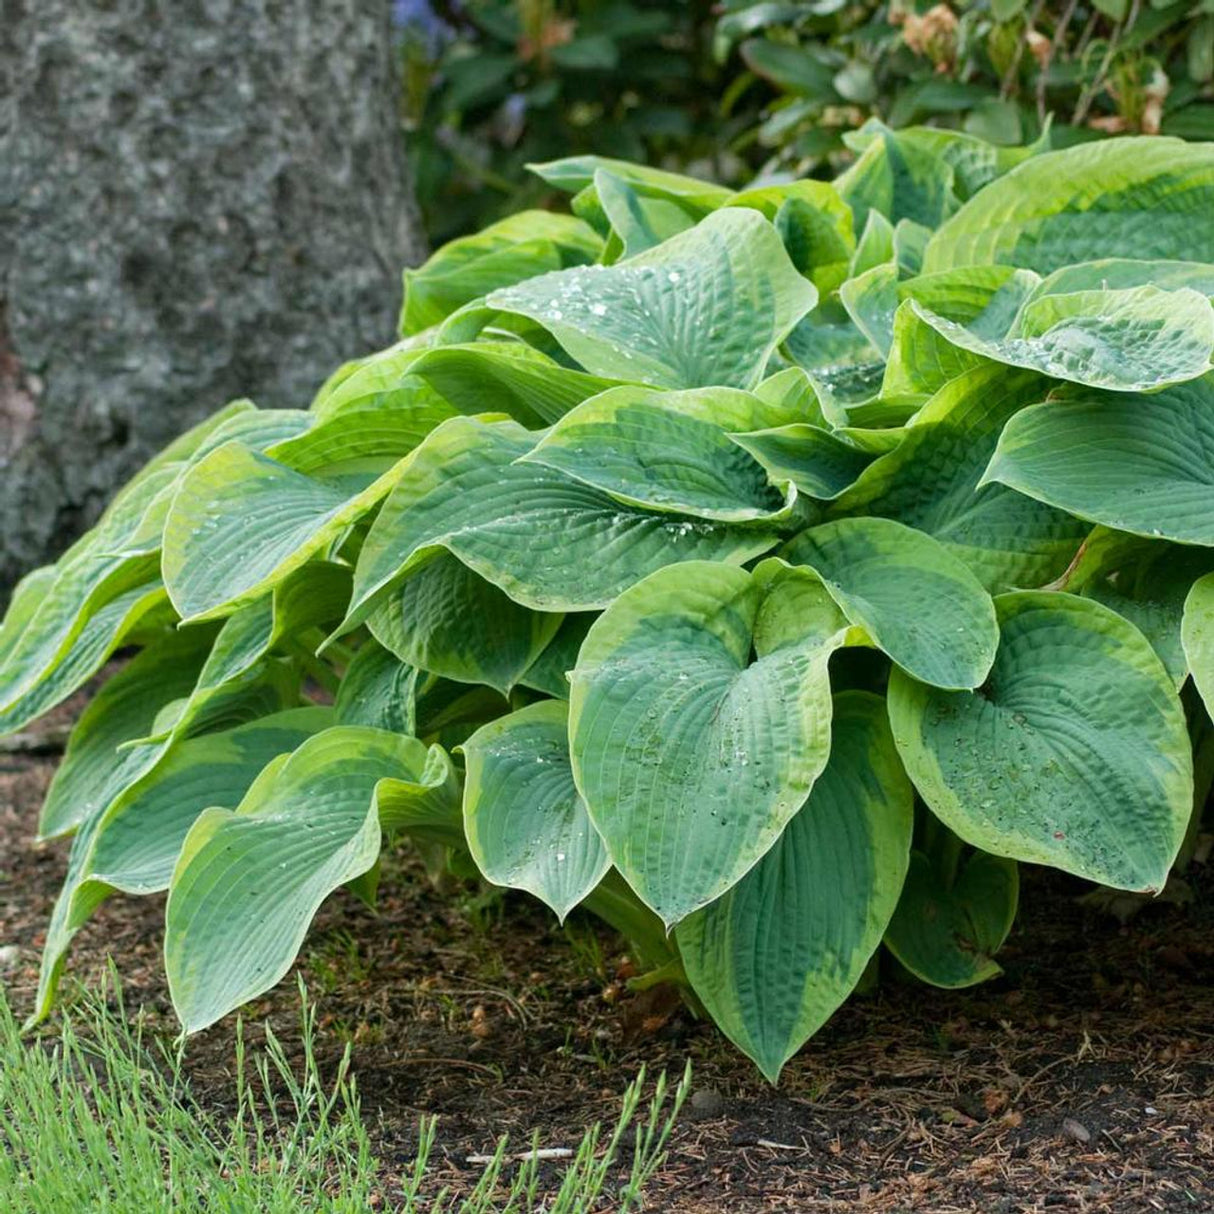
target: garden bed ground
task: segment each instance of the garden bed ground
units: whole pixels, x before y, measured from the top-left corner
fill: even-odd
[[[641,1065],[678,1072],[692,1059],[694,1094],[675,1131],[669,1161],[649,1191],[648,1209],[698,1214],[753,1211],[1116,1211],[1214,1211],[1214,862],[1191,868],[1194,904],[1151,903],[1126,925],[1076,901],[1084,886],[1053,874],[1026,872],[1020,919],[1001,957],[1006,975],[971,991],[943,992],[891,979],[873,997],[851,1001],[789,1067],[775,1091],[707,1025],[691,1018],[663,988],[631,996],[619,980],[628,973],[618,941],[587,918],[564,930],[523,897],[480,896],[471,888],[440,896],[400,851],[387,866],[378,915],[341,894],[323,908],[305,946],[300,967],[321,1014],[323,1051],[334,1059],[353,1040],[355,1074],[382,1168],[384,1209],[392,1209],[395,1179],[411,1159],[420,1114],[439,1115],[436,1185],[467,1186],[481,1169],[465,1162],[507,1132],[521,1148],[535,1131],[543,1147],[574,1146],[590,1122],[613,1119],[620,1093]],[[65,868],[67,845],[33,843],[37,808],[56,759],[24,753],[0,756],[0,978],[21,1013],[31,1006],[42,934]],[[77,939],[70,969],[77,980],[95,981],[111,953],[124,980],[129,1007],[144,1004],[166,1036],[174,1029],[160,962],[162,898],[109,902]],[[231,1100],[232,1022],[225,1022],[191,1042],[188,1064],[199,1099],[220,1109]],[[250,1020],[270,1019],[290,1042],[299,1005],[289,981],[245,1012]]]

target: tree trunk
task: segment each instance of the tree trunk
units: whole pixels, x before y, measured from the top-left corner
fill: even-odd
[[[235,396],[249,396],[264,406],[303,407],[328,371],[341,361],[392,340],[401,266],[419,260],[424,247],[407,183],[396,110],[396,66],[386,0],[0,0],[0,598],[20,573],[53,555],[95,518],[116,486],[167,440]]]

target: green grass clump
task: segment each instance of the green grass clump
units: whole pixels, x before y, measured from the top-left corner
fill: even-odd
[[[411,1214],[519,1214],[540,1208],[543,1153],[535,1143],[513,1174],[505,1137],[467,1197],[444,1190],[431,1197],[428,1180],[437,1142],[437,1120],[422,1117],[416,1157],[401,1177],[385,1176],[364,1120],[346,1049],[331,1080],[323,1078],[316,1054],[316,1012],[301,985],[302,1070],[293,1067],[279,1038],[266,1024],[264,1048],[250,1052],[238,1025],[233,1110],[219,1114],[199,1106],[185,1077],[182,1051],[149,1041],[141,1015],[128,1016],[116,981],[83,995],[52,1033],[26,1041],[4,992],[0,993],[0,1204],[5,1214],[158,1214],[299,1214],[303,1211],[358,1214],[374,1209]],[[597,1209],[639,1210],[642,1190],[661,1166],[671,1128],[689,1088],[686,1073],[669,1100],[663,1073],[636,1129],[631,1170],[618,1194],[612,1191],[612,1170],[642,1104],[643,1070],[624,1092],[620,1116],[608,1136],[595,1124],[564,1166],[548,1209],[555,1214],[580,1214]]]

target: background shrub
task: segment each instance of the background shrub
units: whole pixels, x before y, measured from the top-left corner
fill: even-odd
[[[1214,139],[1214,13],[1206,0],[1172,3],[999,0],[969,4],[847,3],[841,0],[773,4],[728,0],[723,11],[697,0],[658,4],[649,0],[466,0],[458,5],[398,0],[394,7],[405,80],[403,115],[426,227],[436,242],[462,235],[528,205],[555,205],[555,197],[525,165],[586,152],[643,161],[739,187],[759,177],[830,176],[851,160],[845,137],[874,116],[896,129],[920,123],[965,131],[1000,145],[1031,143],[1052,123],[1054,147],[1112,134],[1170,134],[1192,139]]]
[[[765,166],[803,172],[839,157],[844,135],[874,115],[895,128],[921,123],[959,129],[1005,146],[1033,141],[1052,118],[1055,147],[1107,134],[1162,133],[1195,139],[1214,139],[1214,11],[1202,0],[1162,3],[1151,0],[977,0],[973,3],[846,3],[842,0],[779,4],[729,0],[716,30],[716,54],[744,71],[730,90],[740,108],[759,106],[764,115],[747,135],[771,156]]]
[[[722,121],[717,102],[722,72],[711,56],[712,5],[698,0],[472,0],[451,4],[398,0],[393,8],[400,38],[404,80],[403,116],[427,229],[436,243],[464,233],[539,201],[548,193],[540,180],[524,172],[526,164],[585,152],[685,167],[698,161],[708,176],[729,177],[722,162],[731,132],[743,130],[743,120]]]

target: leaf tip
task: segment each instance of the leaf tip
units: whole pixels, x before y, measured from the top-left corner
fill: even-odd
[[[782,1059],[778,1061],[767,1059],[753,1058],[754,1062],[765,1079],[773,1088],[778,1087],[780,1079],[786,1060]]]

